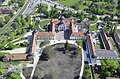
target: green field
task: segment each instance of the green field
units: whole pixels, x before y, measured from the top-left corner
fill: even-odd
[[[55,0],[61,4],[69,7],[75,4],[76,3],[77,3],[81,0]]]
[[[89,27],[90,31],[92,31],[96,30],[96,25],[92,26]]]
[[[41,28],[45,28],[43,27],[48,24],[49,22],[50,24],[50,20],[44,20],[46,21],[41,21]]]
[[[80,4],[79,7],[80,10],[83,10],[87,8],[87,6],[82,4]]]
[[[50,20],[43,20],[45,21],[41,21],[41,25],[39,27],[37,24],[36,28],[37,30],[42,32],[43,31],[44,31],[45,24],[46,26],[49,22],[50,24]]]
[[[89,20],[90,23],[93,24],[97,22],[99,20],[97,19],[93,20]]]

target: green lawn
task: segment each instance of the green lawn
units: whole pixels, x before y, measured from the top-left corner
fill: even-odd
[[[120,29],[117,29],[117,32],[120,32]]]
[[[88,21],[91,23],[89,24],[93,24],[97,22],[99,20],[97,19],[93,20]]]
[[[89,27],[90,31],[92,31],[96,30],[96,25],[92,26]]]
[[[95,49],[101,49],[99,44],[97,42],[95,45]]]
[[[111,37],[108,39],[110,39],[110,43],[112,47],[113,50],[116,50],[114,41],[113,41]]]
[[[87,6],[82,4],[80,4],[79,7],[80,10],[83,10],[87,8]]]
[[[41,26],[40,26],[41,28],[40,29],[38,25],[36,26],[36,28],[39,31],[43,32],[44,30],[44,26],[47,25],[48,23],[50,23],[50,20],[44,20],[44,21],[41,21]],[[42,28],[42,29],[41,29]]]
[[[49,22],[50,24],[50,20],[44,20],[46,21],[41,21],[41,28],[45,28],[43,27],[48,24]]]
[[[69,7],[75,4],[76,3],[77,3],[81,0],[55,0],[58,2],[61,4]],[[59,2],[59,1],[60,1],[61,2]]]

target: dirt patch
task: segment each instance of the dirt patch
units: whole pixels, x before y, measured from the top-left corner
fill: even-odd
[[[64,44],[56,44],[58,45],[50,46],[50,50],[51,50],[53,54],[52,58],[51,58],[47,61],[42,61],[40,58],[40,61],[39,61],[34,74],[34,78],[32,79],[43,79],[44,76],[44,79],[49,79],[49,78],[45,78],[49,75],[52,74],[52,79],[78,79],[81,67],[82,57],[81,53],[78,55],[74,55],[73,52],[78,48],[74,45],[70,45],[70,49],[69,53],[64,54],[63,52],[64,46]],[[51,79],[51,76],[50,78]]]

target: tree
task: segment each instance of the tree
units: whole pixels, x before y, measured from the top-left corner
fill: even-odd
[[[10,78],[13,79],[21,79],[21,78],[18,74],[12,73],[11,75],[10,73]]]
[[[2,27],[6,24],[4,22],[0,22],[0,27]]]
[[[4,70],[2,69],[0,69],[0,75],[4,74]]]
[[[21,0],[21,5],[24,5],[25,1],[26,0]]]
[[[26,21],[30,23],[31,19],[32,18],[28,15],[26,18]]]
[[[83,77],[86,79],[90,79],[90,75],[91,77],[90,73],[90,69],[84,69]]]
[[[10,16],[5,16],[5,23],[6,23],[10,20]]]
[[[10,16],[11,18],[14,14],[14,12],[10,12]],[[11,2],[10,0],[9,2]]]
[[[34,28],[35,27],[31,24],[29,24],[29,29],[33,30]]]
[[[48,61],[52,56],[53,55],[50,49],[50,47],[46,47],[43,52],[41,58],[43,60]]]
[[[117,11],[118,23],[120,23],[120,0],[118,0],[118,6],[116,7]]]
[[[4,21],[2,17],[0,17],[0,27],[3,27],[5,25]]]
[[[112,74],[108,71],[107,70],[104,74],[105,77],[110,77],[111,75]]]
[[[18,30],[17,28],[16,35],[21,35],[22,32],[20,28]]]
[[[16,30],[17,26],[18,28],[19,26],[18,22],[14,22],[14,27]]]
[[[8,48],[6,49],[11,50],[16,46],[14,44],[10,43],[8,44]]]
[[[106,59],[102,60],[101,61],[101,65],[102,65],[100,69],[101,75],[103,75],[104,78],[108,76],[111,76],[111,72],[113,74],[117,69],[119,65],[118,61]]]
[[[82,40],[77,40],[76,42],[78,46],[82,46]]]
[[[65,44],[64,43],[65,50],[69,50],[69,45],[67,40]]]
[[[120,65],[117,69],[117,73],[119,76],[120,78]]]
[[[81,48],[78,47],[74,52],[74,55],[79,55],[81,52]]]
[[[49,43],[51,41],[47,40],[44,40],[46,41],[41,42],[39,46],[40,48]]]

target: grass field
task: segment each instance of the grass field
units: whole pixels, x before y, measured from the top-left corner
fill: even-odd
[[[44,26],[48,24],[49,22],[50,24],[50,20],[43,20],[45,21],[41,21],[41,25],[40,26],[36,26],[36,28],[38,31],[43,32],[44,30]],[[40,27],[41,27],[41,28],[40,29]]]
[[[109,37],[110,41],[110,43],[112,47],[113,50],[116,50],[114,41],[113,41],[112,37]]]
[[[44,20],[46,21],[41,21],[41,28],[45,28],[43,27],[48,24],[49,22],[50,24],[50,20]]]
[[[90,23],[93,24],[97,22],[99,20],[97,19],[93,20],[89,20]]]
[[[69,7],[75,4],[76,3],[77,3],[81,0],[57,0],[57,2],[58,2],[61,4]],[[61,2],[59,2],[59,1],[60,1]]]
[[[90,31],[92,31],[96,30],[96,25],[92,26],[89,27]]]
[[[83,10],[87,8],[87,6],[82,4],[80,4],[79,7],[80,10]]]

